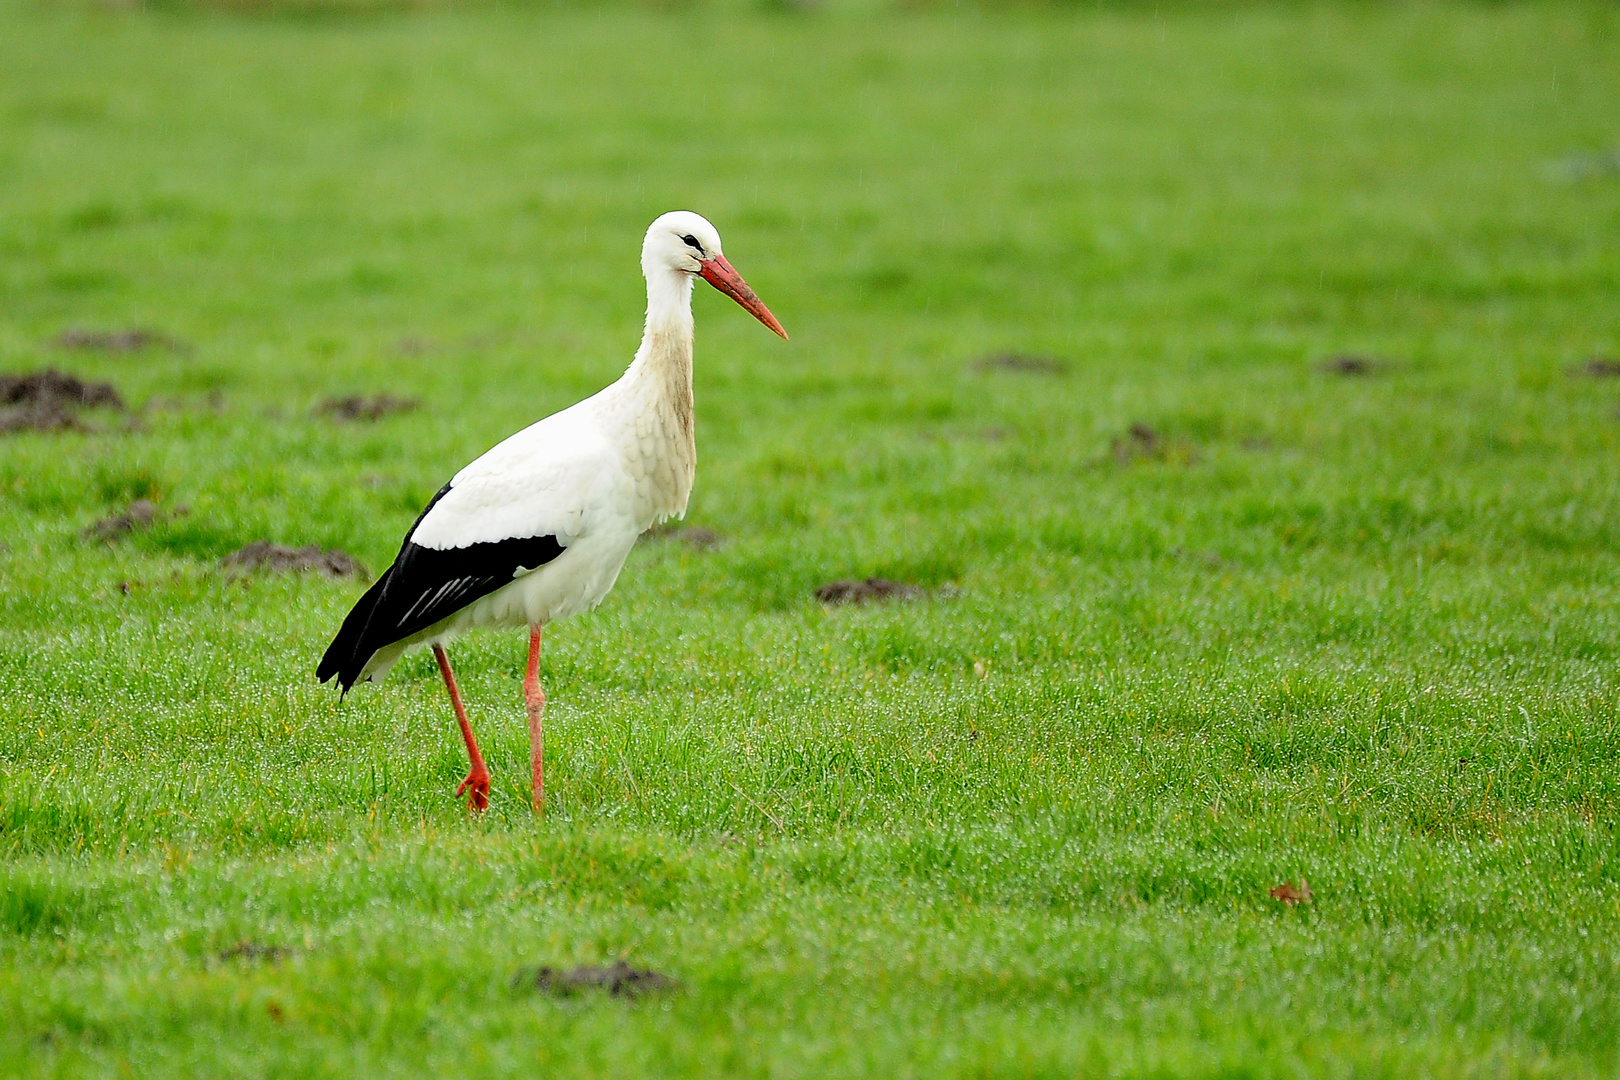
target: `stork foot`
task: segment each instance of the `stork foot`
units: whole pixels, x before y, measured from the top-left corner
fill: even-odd
[[[469,810],[479,812],[487,809],[490,786],[490,776],[486,768],[480,763],[471,770],[466,778],[456,790],[457,797],[467,793]]]

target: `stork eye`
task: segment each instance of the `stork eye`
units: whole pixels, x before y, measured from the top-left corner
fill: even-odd
[[[686,235],[682,237],[683,242],[693,248],[702,255],[703,248],[693,235]]]

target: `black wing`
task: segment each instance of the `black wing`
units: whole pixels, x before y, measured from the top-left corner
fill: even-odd
[[[336,676],[344,693],[352,686],[375,651],[414,635],[512,581],[520,570],[532,570],[557,558],[565,550],[556,536],[519,537],[443,550],[419,546],[410,540],[421,520],[451,488],[448,484],[435,495],[410,530],[398,556],[349,613],[318,666],[317,677],[322,683]]]

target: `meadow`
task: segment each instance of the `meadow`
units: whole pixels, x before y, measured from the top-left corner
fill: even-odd
[[[1595,1077],[1620,1074],[1620,368],[1620,223],[1620,9],[1611,3],[1234,3],[1084,6],[444,5],[386,11],[161,4],[144,10],[0,0],[0,374],[54,368],[114,385],[129,410],[87,409],[81,429],[0,436],[0,1069],[14,1076]],[[451,649],[495,781],[490,810],[476,818],[452,795],[466,760],[430,656],[340,700],[312,670],[363,582],[322,574],[232,573],[220,559],[256,539],[343,549],[378,573],[437,486],[488,445],[615,379],[635,350],[644,298],[636,257],[648,221],[675,207],[701,211],[793,338],[782,343],[712,290],[697,294],[698,482],[684,533],[642,540],[604,605],[547,633],[548,813],[527,808],[521,633],[469,637]],[[623,960],[679,981],[643,998],[537,993],[524,971]],[[819,585],[871,575],[917,585],[920,597],[855,606],[818,603]],[[328,397],[388,393],[417,407],[368,421],[321,412]],[[151,526],[101,541],[83,530],[143,498],[157,507]],[[1272,898],[1306,880],[1308,904]]]

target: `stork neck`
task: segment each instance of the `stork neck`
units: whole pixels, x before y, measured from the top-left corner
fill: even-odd
[[[648,273],[648,308],[643,340],[632,364],[615,389],[612,399],[620,404],[620,426],[627,436],[627,466],[637,483],[635,514],[641,529],[672,515],[684,513],[696,470],[695,423],[692,381],[693,324],[691,310],[692,275],[663,270]]]
[[[661,268],[647,275],[648,303],[643,339],[629,373],[639,382],[649,383],[660,396],[673,399],[690,409],[693,324],[691,309],[692,275]]]
[[[691,299],[695,279],[693,275],[664,268],[659,268],[646,274],[648,299],[645,329],[645,336],[672,334],[690,339],[693,327]]]

